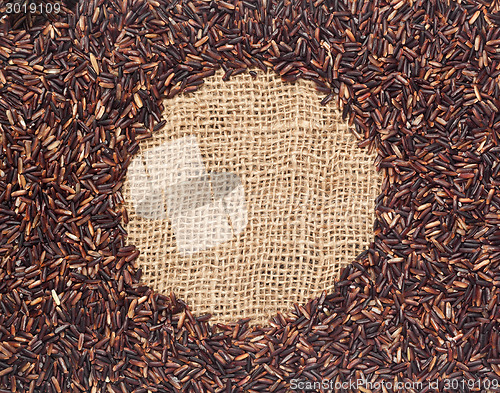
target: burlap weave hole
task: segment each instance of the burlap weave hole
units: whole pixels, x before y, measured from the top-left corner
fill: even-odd
[[[278,310],[286,312],[296,301],[300,304],[332,287],[341,267],[353,261],[372,241],[374,201],[380,189],[381,177],[374,169],[375,154],[358,147],[356,139],[334,105],[320,106],[320,97],[311,82],[285,83],[272,72],[257,72],[257,78],[245,73],[223,83],[221,72],[207,79],[200,90],[164,101],[166,125],[149,140],[143,141],[128,170],[124,191],[129,220],[127,227],[129,244],[135,244],[141,252],[139,259],[145,282],[157,291],[167,293],[171,291],[187,302],[195,313],[212,313],[216,322],[227,323],[248,316],[255,323],[262,323]]]

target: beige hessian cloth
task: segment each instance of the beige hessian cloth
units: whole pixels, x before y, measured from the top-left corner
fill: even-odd
[[[321,97],[310,82],[284,83],[273,73],[258,72],[257,78],[245,73],[223,83],[221,72],[208,79],[199,91],[166,100],[164,115],[167,124],[150,139],[143,142],[129,169],[124,187],[128,216],[128,243],[136,245],[141,253],[139,262],[143,269],[145,282],[156,290],[165,293],[172,291],[187,303],[196,314],[212,313],[216,322],[226,323],[246,317],[252,318],[254,323],[263,323],[278,310],[286,312],[297,302],[301,304],[331,288],[340,270],[366,248],[372,239],[374,200],[380,189],[381,177],[374,169],[375,154],[357,146],[357,140],[332,103],[320,106]]]

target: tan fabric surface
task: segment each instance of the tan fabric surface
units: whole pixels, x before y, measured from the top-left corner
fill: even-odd
[[[223,83],[220,72],[208,79],[199,91],[165,101],[165,127],[148,140],[141,142],[140,149],[130,167],[124,187],[126,206],[129,216],[128,243],[136,245],[141,252],[139,262],[143,269],[145,282],[160,292],[173,291],[198,314],[212,312],[215,321],[225,323],[245,317],[251,317],[254,323],[261,323],[277,311],[288,311],[296,301],[300,304],[332,287],[341,267],[353,261],[372,239],[374,200],[380,189],[381,178],[373,166],[375,155],[357,146],[356,139],[333,105],[320,106],[321,97],[310,82],[284,83],[273,73],[258,72],[257,78],[245,73]],[[218,195],[216,190],[217,176],[222,177],[223,188],[232,183]]]

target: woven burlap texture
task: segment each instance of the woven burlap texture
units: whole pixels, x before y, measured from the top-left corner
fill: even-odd
[[[179,252],[171,219],[164,211],[146,217],[135,211],[130,189],[153,190],[162,182],[153,177],[127,176],[123,189],[129,221],[127,226],[128,243],[136,245],[140,251],[139,264],[144,271],[143,281],[161,293],[173,292],[187,303],[196,314],[211,313],[215,322],[226,323],[248,317],[255,323],[262,323],[278,311],[286,312],[296,303],[302,304],[333,286],[341,268],[355,259],[372,241],[374,201],[380,189],[381,177],[374,167],[375,154],[357,146],[357,140],[333,103],[323,106],[312,82],[300,81],[293,84],[284,82],[271,71],[266,73],[259,71],[255,77],[248,74],[237,75],[225,83],[220,72],[206,80],[197,92],[180,95],[164,102],[166,125],[147,140],[142,141],[137,155],[148,170],[144,157],[154,157],[153,152],[162,146],[175,145],[182,138],[199,146],[205,173],[231,173],[239,177],[244,193],[246,225],[243,231],[232,236],[230,240],[201,251],[188,254]],[[154,160],[171,163],[172,157],[163,159],[157,154]],[[154,206],[165,209],[161,203]]]

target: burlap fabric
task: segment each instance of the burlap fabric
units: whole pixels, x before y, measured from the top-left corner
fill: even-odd
[[[199,91],[164,101],[166,125],[149,140],[143,142],[128,171],[124,192],[129,219],[127,227],[129,244],[135,244],[141,252],[139,262],[144,271],[144,282],[161,292],[173,291],[197,313],[212,312],[215,321],[224,323],[244,317],[252,318],[254,323],[261,323],[278,310],[286,312],[296,301],[300,304],[332,287],[341,267],[353,261],[372,239],[374,203],[382,179],[373,166],[375,155],[357,146],[357,140],[333,104],[320,106],[320,97],[311,82],[284,83],[273,73],[258,72],[256,78],[244,73],[224,83],[220,72],[208,79]]]

